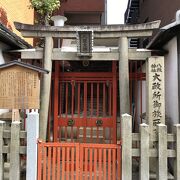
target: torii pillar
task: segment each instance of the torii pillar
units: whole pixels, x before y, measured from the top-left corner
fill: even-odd
[[[119,88],[120,94],[119,92],[120,100],[120,115],[127,113],[130,114],[130,105],[129,88],[129,70],[128,53],[128,38],[126,37],[120,37],[119,40]]]
[[[45,43],[43,59],[44,68],[48,70],[49,70],[49,74],[44,74],[42,78],[41,92],[40,103],[40,113],[39,111],[40,117],[40,125],[39,134],[41,140],[46,141],[47,125],[48,123],[47,118],[48,120],[49,109],[50,93],[51,81],[52,63],[52,58],[53,44],[53,40],[51,36],[47,36],[46,38],[45,36]]]

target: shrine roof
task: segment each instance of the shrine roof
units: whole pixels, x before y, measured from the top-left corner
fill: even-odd
[[[173,22],[161,28],[159,31],[150,42],[147,47],[149,49],[162,49],[164,45],[174,37],[178,35],[180,31],[180,21],[176,21],[174,22]]]
[[[15,61],[11,61],[7,63],[3,64],[0,65],[0,69],[6,68],[17,65],[18,66],[19,66],[30,69],[36,71],[40,73],[49,73],[49,71],[43,68],[29,64],[22,62],[18,60],[13,60]]]

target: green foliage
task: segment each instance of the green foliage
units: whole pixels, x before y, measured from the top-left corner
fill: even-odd
[[[30,0],[31,3],[30,8],[34,8],[35,11],[40,15],[41,15],[41,18],[45,20],[43,21],[46,22],[47,24],[47,22],[50,18],[53,12],[53,11],[57,10],[60,6],[60,0]]]

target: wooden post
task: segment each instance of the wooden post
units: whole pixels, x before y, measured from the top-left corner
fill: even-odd
[[[128,53],[128,38],[126,37],[121,37],[119,40],[119,82],[120,100],[120,115],[124,114],[125,113],[130,113],[130,106],[129,89],[129,70]]]
[[[54,98],[55,96],[54,101],[54,133],[53,131],[54,140],[53,138],[54,142],[57,142],[58,138],[58,134],[57,130],[58,128],[56,127],[60,126],[58,124],[58,111],[60,107],[58,106],[59,98],[59,89],[60,91],[59,86],[59,67],[60,69],[59,64],[59,62],[55,61],[55,70],[54,85]],[[62,93],[61,91],[60,93]]]
[[[0,121],[0,180],[4,180],[4,165],[3,150],[4,143],[3,136],[4,126],[4,122],[2,121]]]
[[[20,117],[19,110],[17,109],[12,109],[12,121],[20,121]]]
[[[26,114],[28,115],[27,118],[26,122],[27,126],[27,157],[26,180],[36,180],[37,176],[37,141],[39,137],[39,116],[38,112],[34,111],[33,112]]]
[[[159,180],[163,180],[167,179],[167,171],[168,173],[167,164],[167,126],[162,124],[158,124],[157,126],[158,140],[158,162],[157,167],[158,165],[157,179]]]
[[[174,130],[175,138],[176,145],[175,147],[176,149],[175,148],[176,152],[176,156],[174,164],[174,172],[175,180],[179,180],[180,178],[180,124],[178,124],[174,126]]]
[[[149,129],[148,125],[144,124],[141,124],[140,127],[140,180],[149,180]]]
[[[14,121],[13,123],[12,121],[11,128],[11,135],[10,152],[10,180],[20,180],[20,156],[19,152],[20,146],[20,122],[16,121]]]
[[[51,77],[52,65],[52,60],[51,62],[52,56],[53,41],[52,37],[45,37],[45,41],[44,56],[44,68],[48,70],[49,70],[49,74],[44,74],[42,77],[41,85],[40,106],[40,137],[44,142],[46,139],[47,130],[48,116],[49,105],[50,95]]]
[[[123,114],[122,117],[122,124],[121,128],[122,136],[122,180],[132,180],[132,118],[131,116],[127,114]]]

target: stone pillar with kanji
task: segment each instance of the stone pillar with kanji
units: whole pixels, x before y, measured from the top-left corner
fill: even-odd
[[[164,73],[164,57],[160,56],[152,56],[154,57],[150,57],[147,62],[147,96],[147,121],[149,125],[151,135],[156,135],[157,133],[157,124],[161,124],[159,123],[165,124],[165,92]]]

